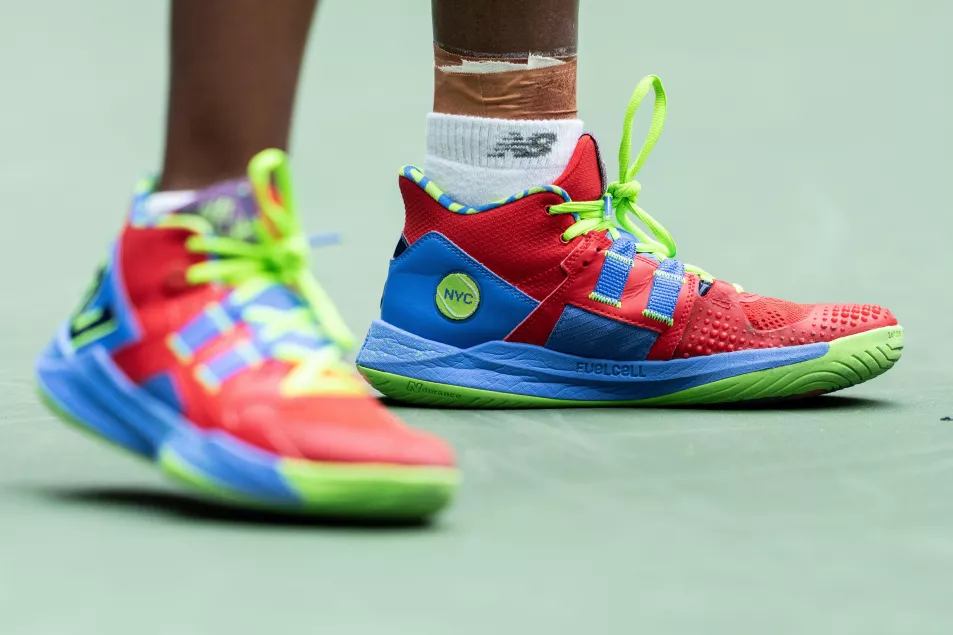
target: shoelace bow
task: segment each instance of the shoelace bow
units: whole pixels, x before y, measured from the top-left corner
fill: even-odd
[[[676,244],[670,232],[658,221],[637,205],[637,199],[641,191],[641,183],[635,179],[661,135],[664,125],[667,107],[665,92],[659,77],[650,75],[640,81],[632,94],[624,118],[619,154],[620,179],[608,184],[605,196],[601,199],[594,201],[567,202],[551,206],[547,212],[551,214],[573,214],[578,220],[564,232],[562,239],[567,242],[592,231],[607,231],[613,239],[618,238],[622,229],[638,238],[636,252],[654,255],[660,261],[676,256]],[[648,135],[634,161],[630,164],[633,119],[640,104],[649,91],[654,91],[655,97],[652,120]],[[685,263],[685,270],[710,283],[715,278],[699,267]],[[634,222],[633,217],[638,220],[651,232],[651,236]],[[738,285],[733,285],[739,291],[743,289]]]
[[[333,303],[310,271],[310,244],[302,229],[292,193],[287,159],[283,152],[269,150],[259,154],[250,163],[248,173],[262,213],[254,222],[256,243],[222,236],[194,235],[187,240],[187,247],[190,251],[213,255],[217,258],[192,265],[187,272],[187,280],[193,284],[220,282],[236,287],[236,293],[252,295],[254,291],[275,283],[286,285],[295,290],[303,301],[303,307],[288,310],[252,305],[244,309],[243,316],[248,322],[263,325],[263,338],[273,340],[289,333],[298,333],[328,340],[333,346],[313,348],[281,343],[275,348],[277,357],[299,364],[298,383],[305,384],[322,371],[346,368],[341,360],[343,351],[352,347],[355,340]],[[325,237],[318,237],[317,244],[329,243]],[[277,194],[272,194],[272,183]]]

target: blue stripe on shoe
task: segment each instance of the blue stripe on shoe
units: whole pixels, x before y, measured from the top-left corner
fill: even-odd
[[[590,299],[621,308],[621,300],[623,291],[633,264],[636,251],[636,240],[630,235],[624,232],[613,243],[609,250],[605,251],[605,260],[598,280],[594,290],[590,295]]]
[[[249,342],[245,341],[238,344],[233,348],[218,355],[196,369],[196,378],[208,389],[213,391],[218,389],[223,383],[243,370],[260,365],[263,361],[263,357],[256,347]]]
[[[180,361],[187,362],[197,351],[234,327],[234,320],[220,304],[213,304],[208,307],[176,333],[170,334],[166,341],[169,347]]]
[[[678,260],[671,258],[663,261],[654,273],[652,285],[646,309],[642,312],[644,316],[664,323],[669,325],[673,324],[674,313],[681,288],[685,280],[684,275],[684,265]]]

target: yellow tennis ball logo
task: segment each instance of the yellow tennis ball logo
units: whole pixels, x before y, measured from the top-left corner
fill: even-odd
[[[480,295],[479,288],[474,280],[463,273],[451,273],[442,279],[437,288],[435,298],[437,309],[446,317],[453,320],[465,320],[474,314],[480,304]]]

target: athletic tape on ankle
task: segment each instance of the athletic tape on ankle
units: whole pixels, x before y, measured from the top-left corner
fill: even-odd
[[[547,119],[572,119],[577,117],[576,90],[576,58],[562,58],[533,67],[528,64],[529,56],[522,60],[485,58],[474,56],[463,56],[448,52],[435,45],[435,86],[433,111],[439,113],[493,118],[542,120]],[[465,62],[487,63],[485,72],[470,72],[455,70]],[[496,63],[503,69],[515,63],[526,64],[526,69],[496,70]]]

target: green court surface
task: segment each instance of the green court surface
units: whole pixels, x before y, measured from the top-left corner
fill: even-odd
[[[409,423],[444,434],[457,447],[465,477],[458,503],[430,527],[363,527],[310,523],[203,504],[139,463],[66,428],[41,407],[32,388],[31,360],[79,297],[123,215],[131,187],[160,157],[164,108],[166,6],[162,1],[0,2],[0,191],[5,223],[0,239],[3,292],[0,389],[0,635],[262,634],[273,633],[464,635],[493,633],[652,634],[933,634],[953,631],[953,420],[953,311],[953,219],[949,187],[953,166],[953,48],[948,37],[953,8],[948,1],[818,0],[661,3],[583,0],[579,106],[588,128],[600,137],[611,174],[628,95],[642,74],[659,73],[670,97],[667,129],[642,174],[642,205],[674,233],[682,257],[750,290],[800,301],[877,302],[893,309],[906,329],[904,359],[883,378],[832,396],[774,409],[455,411],[397,408]],[[387,264],[403,220],[396,184],[399,165],[421,161],[432,80],[429,2],[325,0],[309,53],[295,127],[296,177],[310,231],[341,230],[345,243],[317,252],[314,266],[354,329],[363,333],[376,314]]]

